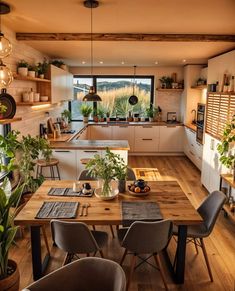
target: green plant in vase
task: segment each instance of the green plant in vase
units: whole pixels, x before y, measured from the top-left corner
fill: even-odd
[[[100,106],[97,111],[97,115],[98,117],[100,122],[103,122],[104,120],[105,114],[105,112],[104,108],[103,108]]]
[[[67,109],[65,109],[61,112],[61,116],[64,121],[66,124],[65,128],[71,121],[71,112]]]
[[[126,175],[126,166],[123,159],[119,155],[112,152],[108,149],[106,149],[106,152],[104,158],[100,155],[95,155],[94,158],[89,161],[86,166],[86,169],[88,169],[91,176],[95,178],[101,179],[103,180],[103,184],[101,194],[101,196],[107,197],[111,196],[112,189],[111,184],[111,180],[125,179]]]
[[[92,106],[88,105],[87,103],[83,103],[80,108],[80,111],[83,116],[83,119],[84,123],[87,123],[92,112],[93,111]]]
[[[149,119],[150,122],[154,121],[155,116],[157,115],[159,111],[158,112],[158,108],[156,108],[151,104],[149,108],[146,109],[146,114]]]
[[[3,119],[4,118],[4,114],[7,110],[7,106],[6,106],[0,102],[0,119]]]

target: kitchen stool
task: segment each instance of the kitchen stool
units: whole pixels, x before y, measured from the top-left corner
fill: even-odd
[[[36,165],[37,165],[36,174],[36,178],[38,178],[41,174],[43,177],[42,170],[44,168],[49,168],[50,170],[50,174],[52,175],[45,177],[44,175],[44,178],[48,178],[54,180],[56,179],[61,180],[60,176],[59,167],[58,169],[59,160],[54,158],[52,158],[48,161],[44,160],[46,159],[41,159],[37,160]],[[57,172],[57,177],[55,174],[54,167],[56,168]]]

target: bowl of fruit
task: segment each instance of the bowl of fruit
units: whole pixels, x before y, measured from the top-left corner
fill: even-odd
[[[148,194],[150,190],[150,188],[147,184],[147,182],[141,179],[134,181],[132,184],[128,185],[128,190],[131,195],[139,196],[143,196]]]

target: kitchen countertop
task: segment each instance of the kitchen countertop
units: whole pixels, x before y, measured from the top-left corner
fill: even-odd
[[[140,121],[138,122],[116,121],[118,122],[112,121],[114,122],[91,122],[87,123],[79,122],[72,122],[66,130],[75,130],[75,132],[73,133],[62,134],[58,137],[54,139],[51,134],[50,136],[49,134],[48,140],[51,142],[69,142],[73,140],[82,130],[89,126],[95,125],[112,126],[145,126],[143,125],[150,126],[169,126],[167,127],[176,126],[183,126],[183,123],[168,123],[164,121],[156,122],[147,122],[149,121],[143,122]]]
[[[186,127],[196,132],[196,125],[195,124],[191,124],[187,123],[189,124],[185,124]]]
[[[82,150],[86,149],[87,150],[103,150],[107,148],[107,147],[112,150],[128,150],[130,149],[129,144],[127,140],[72,140],[74,141],[66,142],[62,142],[54,141],[56,142],[50,141],[50,145],[52,149],[59,149]]]

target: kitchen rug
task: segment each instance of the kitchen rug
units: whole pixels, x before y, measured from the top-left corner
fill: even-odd
[[[134,202],[128,201],[122,201],[121,206],[122,221],[122,225],[125,227],[129,226],[135,221],[155,221],[162,220],[163,218],[158,205],[156,202],[150,202],[138,201]]]
[[[137,179],[142,179],[146,181],[154,181],[161,180],[159,172],[157,168],[133,168],[134,171]]]

